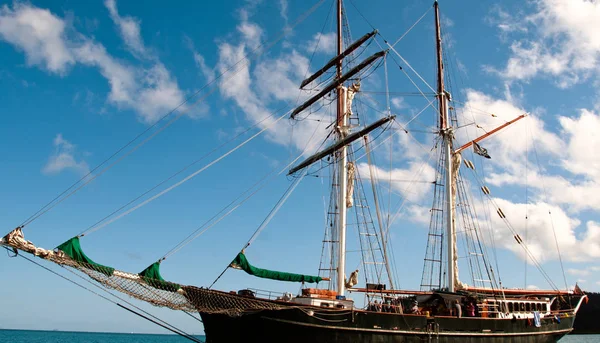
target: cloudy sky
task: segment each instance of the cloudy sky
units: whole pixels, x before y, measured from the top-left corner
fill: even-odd
[[[222,3],[174,1],[168,3],[106,0],[94,2],[6,2],[0,6],[0,100],[0,163],[0,225],[7,233],[80,178],[90,173],[95,180],[25,227],[26,238],[48,249],[93,226],[98,221],[194,161],[200,161],[140,199],[150,199],[257,133],[257,138],[172,191],[82,239],[87,254],[99,262],[132,272],[143,270],[263,176],[316,149],[327,132],[331,111],[329,105],[315,106],[297,122],[281,116],[312,93],[298,91],[300,81],[330,59],[335,52],[333,1],[251,0]],[[577,281],[583,290],[600,290],[599,265],[594,262],[600,255],[600,163],[594,153],[600,144],[599,94],[596,90],[600,60],[600,4],[584,0],[537,0],[489,6],[477,1],[441,1],[447,80],[458,119],[457,139],[461,144],[526,112],[529,116],[482,143],[493,158],[487,161],[466,150],[464,157],[475,162],[476,174],[464,169],[463,176],[489,186],[492,198],[476,206],[483,229],[493,232],[503,284],[508,287],[549,288],[548,284],[526,256],[506,224],[495,215],[495,207],[501,207],[512,227],[526,242],[531,253],[559,287],[572,287]],[[435,83],[433,12],[429,3],[414,0],[402,2],[377,0],[368,3],[349,1],[345,4],[352,40],[376,28],[381,32],[359,57],[365,57],[400,39],[384,63],[371,70],[354,105],[361,124],[382,117],[389,110],[399,118],[392,131],[383,134],[375,151],[376,169],[381,188],[389,202],[384,207],[396,219],[390,231],[401,288],[419,288],[428,222],[436,157],[431,151],[436,116],[429,103]],[[5,328],[162,332],[22,259],[1,258],[3,291],[16,296],[5,299],[13,310],[0,314],[0,325]],[[262,267],[315,274],[319,262],[327,189],[327,169],[307,178],[248,251],[250,262]],[[226,266],[291,183],[283,176],[272,181],[232,215],[162,264],[163,277],[181,283],[209,285]],[[237,271],[228,271],[216,286],[224,290],[252,287],[296,292],[298,286],[253,280]],[[175,312],[151,309],[190,332],[201,332],[200,324]],[[75,309],[56,317],[56,305]],[[369,175],[364,159],[358,163],[362,175]],[[478,200],[478,183],[470,181]]]

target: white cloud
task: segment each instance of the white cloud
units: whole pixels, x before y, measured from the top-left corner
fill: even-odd
[[[321,53],[328,54],[332,55],[336,53],[337,47],[337,36],[335,32],[333,32],[324,34],[318,33],[313,36],[312,40],[308,42],[307,46],[307,50],[310,54],[314,51]]]
[[[272,100],[295,101],[298,99],[300,93],[298,89],[299,84],[309,67],[309,60],[295,51],[292,52],[278,58],[261,61],[254,70],[253,75],[258,86],[257,90],[262,98],[268,101]]]
[[[515,123],[489,138],[481,142],[481,145],[486,147],[492,157],[491,162],[499,166],[516,169],[525,160],[527,149],[532,150],[534,142],[532,137],[536,139],[536,147],[539,153],[555,156],[564,149],[564,144],[557,135],[546,130],[544,122],[536,113],[530,113],[527,117]],[[495,98],[474,90],[467,90],[466,102],[462,109],[467,121],[474,120],[481,128],[472,125],[456,132],[460,144],[468,142],[513,119],[527,112],[526,110],[518,107],[509,101]]]
[[[88,164],[84,160],[76,158],[76,146],[63,138],[62,134],[58,134],[53,141],[54,151],[49,158],[48,161],[42,170],[43,173],[49,175],[57,174],[65,170],[71,170],[82,176],[88,174],[90,170]]]
[[[192,53],[194,61],[197,67],[198,67],[206,82],[206,83],[214,81],[216,77],[215,69],[209,66],[206,61],[203,55],[198,52],[195,47],[194,42],[189,36],[185,35],[184,37],[184,41],[188,48]]]
[[[104,3],[109,11],[111,18],[118,28],[121,36],[128,48],[135,56],[139,57],[147,55],[147,50],[141,37],[140,20],[129,16],[121,17],[118,12],[115,0],[106,0]]]
[[[589,270],[585,270],[569,268],[568,270],[567,268],[567,273],[572,275],[579,276],[586,276],[590,275],[590,271]]]
[[[528,28],[520,19],[523,15],[522,13],[512,14],[502,9],[500,6],[497,5],[492,8],[493,15],[486,18],[486,21],[490,24],[497,27],[500,31],[500,37],[505,41],[507,37],[507,34],[517,32],[527,32]]]
[[[74,54],[79,62],[86,65],[98,67],[100,72],[109,82],[111,90],[109,96],[109,101],[119,104],[133,103],[132,91],[136,86],[136,77],[134,69],[122,64],[107,53],[103,45],[90,41],[88,41],[73,50]]]
[[[373,166],[375,177],[381,185],[391,185],[392,189],[410,202],[415,203],[419,202],[429,195],[432,189],[433,182],[435,179],[435,169],[426,162],[418,161],[410,161],[407,169],[399,169],[385,170],[377,166]],[[361,176],[370,175],[370,169],[368,163],[358,163],[358,169]],[[420,208],[413,208],[414,211],[420,211]],[[365,180],[370,180],[367,176]]]
[[[98,67],[101,73],[109,82],[111,89],[109,96],[109,101],[119,107],[134,109],[145,123],[152,123],[184,101],[184,96],[177,84],[165,67],[159,62],[149,69],[134,68],[121,63],[108,54],[101,44],[89,41],[80,47],[74,50],[79,62],[88,65]]]
[[[400,97],[392,97],[391,100],[392,107],[398,110],[407,108],[408,107],[406,103],[405,102],[404,98]]]
[[[73,38],[65,35],[66,26],[65,21],[48,11],[28,4],[15,4],[12,10],[5,4],[0,11],[0,38],[23,50],[30,64],[39,66],[53,72],[62,74],[66,73],[68,66],[78,63],[97,68],[110,84],[109,102],[120,108],[135,110],[142,121],[151,123],[184,101],[184,93],[180,90],[176,80],[170,74],[163,64],[156,60],[150,68],[132,66],[111,56],[103,45],[77,32],[73,32]],[[106,4],[127,45],[135,55],[149,52],[143,45],[139,31],[139,21],[130,17],[119,17],[114,0],[107,0]]]
[[[426,227],[429,226],[431,218],[431,208],[427,206],[411,205],[407,207],[407,214],[403,216],[403,218],[422,225]]]
[[[171,76],[167,69],[162,64],[158,63],[151,68],[143,71],[143,76],[138,80],[143,82],[144,87],[139,89],[135,101],[132,105],[143,117],[146,122],[152,123],[173,109],[184,101],[184,97],[182,92],[179,88],[176,81]],[[186,107],[182,107],[184,110]]]
[[[11,10],[7,5],[3,5],[0,9],[0,38],[12,44],[18,48],[24,51],[29,65],[39,65],[54,73],[64,74],[69,66],[74,64],[75,60],[70,51],[65,38],[65,32],[66,26],[63,20],[57,17],[47,10],[34,7],[26,4],[16,3]]]
[[[560,136],[547,130],[541,116],[532,114],[480,143],[486,148],[492,157],[490,163],[496,168],[484,179],[488,184],[500,187],[506,185],[517,185],[537,189],[537,199],[566,206],[570,211],[579,211],[587,209],[600,209],[600,184],[597,180],[600,175],[600,165],[594,157],[600,146],[600,140],[595,136],[600,127],[600,116],[588,110],[580,110],[578,117],[559,116],[559,121],[561,128]],[[469,141],[526,111],[507,100],[496,99],[471,89],[467,93],[467,102],[463,109],[477,109],[476,122],[486,130],[471,128],[456,133],[461,143]],[[552,175],[544,174],[546,169],[553,170]],[[564,177],[565,173],[570,173],[578,177]],[[477,114],[479,112],[496,114],[495,118],[487,114]],[[551,161],[538,165],[540,161]],[[539,159],[533,154],[540,153]]]
[[[251,49],[255,49],[260,45],[263,33],[263,30],[256,24],[248,21],[244,21],[237,26],[237,30],[242,34],[244,39],[246,43]]]
[[[557,259],[558,255],[556,248],[557,242],[561,253],[564,260],[579,262],[596,260],[600,255],[600,224],[589,220],[586,224],[583,233],[577,234],[576,230],[580,224],[579,220],[570,217],[560,207],[541,202],[527,204],[521,203],[514,203],[506,199],[494,198],[495,204],[502,209],[511,225],[523,240],[532,254],[540,261]],[[524,250],[516,241],[512,233],[506,226],[496,213],[491,213],[493,231],[496,243],[514,252],[524,259],[526,255]],[[554,236],[553,229],[556,235],[556,242]]]
[[[600,210],[600,185],[597,181],[597,161],[593,158],[595,149],[600,149],[600,142],[594,135],[600,128],[600,116],[586,110],[580,110],[579,117],[558,117],[562,132],[555,134],[545,127],[542,115],[534,113],[480,143],[488,150],[493,159],[481,163],[485,173],[485,183],[491,188],[497,204],[507,216],[509,222],[524,240],[527,231],[527,245],[535,257],[543,261],[557,258],[556,243],[554,239],[553,229],[563,257],[566,261],[590,261],[600,256],[600,224],[594,221],[588,221],[583,225],[575,216],[580,210]],[[457,134],[460,143],[471,140],[497,126],[525,112],[511,101],[494,98],[470,89],[467,93],[467,102],[462,109],[468,121],[473,120],[485,130],[478,129],[474,126]],[[524,257],[524,252],[516,242],[512,233],[493,211],[491,224],[498,244]],[[491,186],[502,188],[509,186],[526,187],[530,190],[528,204],[505,199],[498,196],[513,196]],[[470,152],[466,151],[463,155],[470,159]]]
[[[287,26],[288,18],[287,11],[288,13],[288,1],[286,0],[279,0],[280,12],[281,17],[284,19],[285,23],[286,27]]]
[[[593,180],[600,178],[600,161],[595,157],[597,152],[600,147],[600,138],[597,133],[600,128],[600,116],[588,110],[584,109],[580,111],[579,117],[560,117],[559,120],[563,130],[564,135],[568,141],[567,152],[568,159],[563,160],[563,167],[573,173],[587,176]]]
[[[577,212],[589,209],[596,210],[600,210],[600,184],[594,180],[578,180],[574,178],[569,180],[562,176],[558,175],[541,175],[534,171],[529,171],[526,178],[524,178],[526,171],[523,167],[517,172],[507,172],[497,173],[493,172],[484,180],[490,185],[501,187],[507,185],[516,185],[525,187],[529,187],[533,190],[538,190],[538,195],[534,194],[535,198],[543,199],[547,201],[565,206],[570,211]]]
[[[199,53],[195,51],[193,51],[194,60],[197,66],[200,70],[204,77],[207,82],[213,81],[215,78],[215,74],[214,70],[207,65],[203,56]]]
[[[291,145],[301,150],[307,149],[307,154],[314,150],[320,139],[326,135],[325,126],[315,121],[307,120],[291,124],[288,120],[281,121],[275,126],[271,126],[274,119],[263,120],[284,104],[293,104],[305,98],[308,94],[299,92],[298,87],[302,78],[308,69],[308,60],[295,51],[260,61],[253,69],[249,59],[239,63],[248,52],[248,47],[255,43],[252,35],[242,34],[240,43],[236,45],[227,42],[219,44],[218,49],[219,58],[216,69],[220,74],[225,72],[235,64],[233,72],[219,81],[219,88],[221,95],[225,98],[233,101],[245,114],[250,121],[254,123],[261,121],[261,127],[270,127],[267,137],[274,142],[284,145]],[[313,113],[311,118],[318,119],[323,114]],[[315,133],[314,139],[308,139]]]
[[[532,34],[526,37],[519,37],[511,43],[512,54],[505,68],[499,74],[511,80],[526,80],[539,75],[546,75],[558,77],[557,83],[559,87],[565,88],[584,80],[598,68],[600,52],[600,37],[596,34],[600,29],[600,2],[585,0],[538,0],[533,2],[536,9],[535,13],[523,16],[507,15],[505,11],[497,10],[497,19],[492,20],[503,33],[517,32],[527,32]]]

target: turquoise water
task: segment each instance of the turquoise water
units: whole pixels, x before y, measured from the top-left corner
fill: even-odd
[[[192,342],[191,340],[175,335],[159,335],[137,334],[103,333],[62,332],[56,331],[32,331],[10,330],[0,330],[0,342],[5,343],[177,343]],[[204,336],[194,336],[202,341],[204,341]]]
[[[102,333],[61,332],[53,331],[32,331],[10,330],[0,330],[0,342],[7,343],[175,343],[192,342],[185,338],[174,335],[158,335],[136,334]],[[560,340],[560,343],[596,343],[600,342],[600,335],[569,335]],[[204,336],[195,336],[203,341]]]
[[[561,343],[596,343],[600,342],[600,335],[568,335],[559,341]]]

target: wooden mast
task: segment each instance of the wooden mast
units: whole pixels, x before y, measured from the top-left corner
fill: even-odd
[[[338,219],[338,256],[336,287],[337,292],[341,296],[345,296],[345,276],[346,254],[346,232],[347,210],[346,200],[347,192],[347,146],[345,145],[338,150],[338,193],[337,201]],[[346,89],[341,83],[337,88],[337,132],[338,140],[343,140],[346,135],[347,119],[346,112]],[[342,54],[343,50],[342,5],[342,0],[337,0],[337,51],[338,55]],[[336,65],[336,78],[340,79],[342,76],[343,57]]]
[[[439,132],[444,141],[443,147],[445,154],[445,164],[446,176],[445,180],[446,194],[446,215],[447,267],[447,286],[449,292],[455,292],[455,281],[457,278],[455,265],[456,245],[456,239],[454,227],[454,208],[452,192],[453,181],[452,168],[452,142],[453,136],[448,114],[447,98],[444,86],[442,40],[441,34],[438,1],[434,1],[435,16],[436,38],[437,62],[437,94],[439,106],[439,124],[440,122]]]

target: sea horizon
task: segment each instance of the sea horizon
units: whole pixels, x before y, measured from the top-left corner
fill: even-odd
[[[173,333],[150,333],[128,332],[104,332],[82,331],[45,330],[5,329],[0,329],[0,342],[21,343],[66,343],[64,342],[74,343],[169,343],[190,342],[190,339]],[[194,334],[190,333],[197,341],[204,342],[206,337],[202,334]]]
[[[133,332],[109,331],[97,331],[75,330],[49,329],[30,329],[8,328],[0,328],[0,331],[21,331],[44,332],[52,332],[75,333],[88,333],[111,334],[128,334],[151,335],[159,335],[180,336],[177,334],[168,332],[164,333]],[[204,333],[188,333],[189,335],[198,336],[204,336]]]

